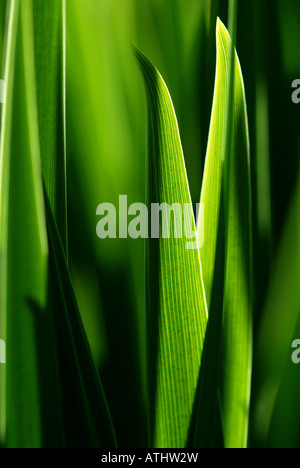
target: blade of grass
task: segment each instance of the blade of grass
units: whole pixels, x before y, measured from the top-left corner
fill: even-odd
[[[4,54],[5,34],[6,14],[6,0],[0,0],[0,66],[1,76],[0,78],[3,79],[4,59]]]
[[[225,296],[223,312],[224,316],[222,352],[223,357],[222,364],[221,400],[222,404],[222,416],[225,447],[242,448],[247,447],[252,363],[252,234],[251,211],[251,195],[249,149],[249,138],[245,91],[240,65],[233,48],[236,41],[237,1],[233,0],[230,4],[230,22],[232,33],[234,38],[232,44],[227,32],[224,27],[224,37],[229,51],[230,75],[230,85],[227,112],[227,130],[225,147],[224,186],[225,201],[224,210],[227,223],[225,235],[227,236],[225,251],[226,259],[225,270]]]
[[[148,383],[150,430],[150,446],[159,447],[184,447],[186,443],[195,394],[207,321],[207,312],[198,250],[186,250],[186,243],[184,239],[171,239],[152,239],[147,242],[146,269],[148,353]],[[148,195],[148,203],[187,204],[191,202],[178,126],[172,102],[166,86],[160,74],[144,55],[134,50],[145,82],[148,107],[148,135],[149,157],[148,176],[149,180]],[[192,207],[190,206],[190,215],[194,222]]]
[[[46,189],[63,244],[64,248],[67,254],[67,218],[66,195],[66,150],[65,127],[65,42],[64,38],[65,24],[64,18],[65,0],[50,0],[46,2],[42,0],[34,0],[33,5],[35,60],[37,91],[37,98],[41,155],[43,178]]]
[[[216,255],[217,239],[220,210],[220,202],[222,187],[224,137],[224,133],[226,130],[226,111],[229,89],[229,76],[227,72],[228,66],[228,50],[225,46],[222,36],[222,24],[218,22],[216,34],[217,46],[217,63],[216,70],[215,87],[210,128],[202,188],[201,201],[205,206],[206,216],[204,228],[204,235],[205,241],[200,253],[203,274],[203,278],[208,307],[208,312],[210,309]]]
[[[218,20],[217,31],[217,46],[218,52],[214,102],[201,198],[206,210],[205,235],[206,241],[201,251],[201,261],[203,270],[204,284],[209,307],[210,320],[214,322],[219,332],[223,320],[222,341],[222,365],[220,379],[217,385],[221,385],[222,414],[224,441],[226,447],[242,447],[246,445],[247,438],[251,375],[252,337],[251,248],[251,220],[249,151],[248,128],[244,86],[239,62],[236,54],[232,55],[232,42],[224,25]],[[225,286],[223,307],[212,296],[214,281],[221,282],[217,280],[220,271],[224,273]],[[208,379],[203,384],[203,399],[199,406],[203,405],[206,398],[210,398],[213,409],[217,404],[218,388],[209,388]],[[212,360],[211,368],[216,369],[220,353],[212,346],[213,353],[208,360]],[[224,255],[221,247],[218,254],[223,258],[217,258],[217,245],[220,234],[223,238]],[[223,210],[224,223],[219,222]],[[213,294],[219,294],[220,288],[216,288]],[[235,22],[232,18],[231,22],[233,29]],[[236,16],[233,9],[232,17]],[[203,437],[208,436],[202,432]]]
[[[73,290],[67,264],[68,249],[67,240],[66,175],[66,153],[65,78],[65,0],[51,0],[50,5],[40,0],[34,0],[34,23],[38,106],[41,141],[41,155],[50,247],[50,279],[51,295],[49,307],[56,319],[57,337],[60,359],[60,374],[63,403],[63,412],[67,446],[113,447],[116,445],[114,432],[101,383],[91,355]],[[70,382],[73,389],[70,396]],[[76,423],[73,416],[77,413]]]
[[[61,425],[59,396],[56,376],[57,366],[57,357],[52,339],[54,334],[53,323],[46,309],[48,277],[48,250],[43,195],[38,130],[33,48],[32,2],[11,2],[10,11],[12,28],[9,33],[13,33],[14,46],[8,40],[7,77],[7,103],[3,118],[1,153],[3,167],[1,189],[1,280],[2,315],[7,339],[7,357],[4,399],[2,403],[6,420],[2,421],[2,441],[8,447],[40,447],[44,445],[45,430],[51,442],[61,445],[63,438]],[[53,424],[45,427],[49,415],[44,412],[45,398],[50,400],[56,412],[50,416]],[[47,367],[47,372],[41,370],[41,360]],[[41,391],[47,383],[47,394]]]
[[[46,210],[50,249],[51,271],[52,286],[55,296],[55,311],[58,333],[58,341],[61,360],[61,376],[65,402],[64,409],[65,422],[67,427],[67,445],[73,447],[78,446],[82,447],[87,446],[112,448],[116,446],[116,439],[110,415],[100,379],[94,363],[86,335],[83,327],[74,292],[68,268],[64,250],[52,212],[49,200],[46,194]],[[75,423],[73,414],[77,414]]]
[[[0,179],[0,325],[1,339],[6,340],[6,326],[7,318],[6,314],[7,306],[7,250],[8,234],[7,230],[8,224],[8,195],[9,187],[8,183],[9,173],[9,160],[3,155],[9,155],[10,151],[10,145],[13,97],[15,58],[15,52],[18,23],[18,16],[19,2],[14,0],[10,0],[9,5],[9,19],[7,31],[7,43],[4,78],[6,83],[6,102],[3,106],[1,129]],[[0,444],[4,445],[6,434],[6,366],[0,366]]]
[[[1,234],[1,304],[1,331],[4,324],[7,343],[7,379],[1,379],[1,397],[1,444],[10,447],[64,446],[64,428],[67,433],[66,443],[74,447],[74,432],[78,439],[76,445],[114,447],[115,439],[100,381],[91,358],[71,286],[66,263],[65,250],[60,242],[60,235],[53,229],[56,225],[47,195],[47,218],[52,220],[50,232],[50,283],[48,283],[48,250],[40,159],[39,140],[35,80],[35,70],[33,36],[32,1],[20,3],[20,18],[17,24],[19,2],[11,2],[11,21],[10,34],[17,46],[9,49],[8,72],[8,97],[6,111],[4,115],[1,160]],[[59,345],[59,364],[55,347],[57,341]],[[5,414],[10,425],[7,436]],[[63,422],[61,407],[61,395],[63,399]],[[18,76],[18,81],[14,83],[14,76]],[[56,329],[53,320],[56,313]],[[16,67],[11,66],[15,59]]]
[[[226,127],[226,109],[229,93],[229,85],[230,77],[227,71],[228,51],[224,46],[222,39],[221,24],[218,20],[216,28],[216,44],[217,48],[215,81],[213,103],[203,182],[202,186],[201,201],[205,205],[206,216],[204,228],[205,232],[204,236],[205,241],[200,253],[206,297],[208,305],[209,317],[204,349],[193,416],[190,429],[189,446],[198,447],[214,447],[217,442],[216,438],[221,429],[216,426],[220,412],[219,401],[220,369],[220,359],[222,335],[225,267],[225,227],[224,210],[220,209],[224,202],[223,168],[224,146]]]
[[[224,442],[221,422],[220,399],[220,391],[219,387],[220,379],[220,365],[222,334],[224,286],[225,250],[224,246],[225,242],[224,233],[225,235],[223,213],[221,210],[218,228],[218,237],[214,281],[212,288],[212,296],[201,365],[197,390],[189,434],[188,447],[199,448],[224,448]]]
[[[228,33],[224,30],[224,38],[230,51],[232,94],[230,89],[228,106],[227,136],[225,159],[225,181],[224,192],[227,197],[224,208],[227,221],[226,231],[227,239],[226,244],[225,285],[223,350],[223,371],[221,387],[222,414],[225,447],[242,448],[247,446],[252,363],[252,233],[251,210],[251,196],[248,123],[247,116],[245,92],[241,69],[238,59],[233,52]],[[232,27],[235,35],[237,2],[235,0],[232,15]],[[231,127],[228,122],[232,122]]]

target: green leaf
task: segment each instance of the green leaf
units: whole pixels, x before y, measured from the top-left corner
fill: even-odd
[[[218,227],[218,236],[214,280],[212,287],[212,299],[210,305],[210,309],[201,365],[197,391],[195,399],[195,403],[189,433],[188,447],[199,448],[224,448],[224,441],[221,423],[220,402],[220,391],[219,387],[220,379],[221,348],[222,338],[224,287],[225,257],[225,232],[223,211],[221,211]]]
[[[220,210],[220,205],[222,185],[224,140],[226,129],[226,108],[229,89],[229,77],[227,73],[228,61],[228,51],[225,47],[222,32],[223,25],[218,20],[217,31],[217,58],[215,87],[210,128],[201,197],[201,201],[204,205],[206,214],[204,228],[204,243],[200,253],[208,310],[210,310],[210,306],[214,276],[214,272],[216,257],[217,240]]]
[[[11,128],[13,97],[14,65],[15,61],[15,51],[18,23],[18,12],[19,2],[10,1],[9,22],[7,30],[7,44],[5,73],[4,78],[6,82],[6,102],[3,106],[1,129],[0,177],[0,329],[1,339],[6,340],[7,304],[7,253],[8,231],[8,221],[9,161],[8,156],[4,160],[4,155],[9,154],[10,150]],[[4,445],[6,434],[6,367],[2,365],[0,367],[0,444]]]
[[[148,355],[148,382],[150,430],[150,446],[159,447],[184,447],[186,443],[197,383],[207,320],[207,314],[198,247],[194,250],[187,250],[185,238],[178,239],[171,235],[169,239],[152,239],[147,242],[146,267]],[[195,229],[195,224],[177,121],[169,92],[160,74],[144,55],[135,50],[145,83],[148,107],[148,142],[149,152],[148,181],[148,203],[168,203],[171,207],[172,203],[189,204],[189,215]],[[171,233],[179,218],[171,223]]]
[[[0,61],[1,79],[3,79],[3,75],[4,53],[4,47],[5,35],[4,37],[5,29],[6,17],[5,13],[6,9],[6,0],[0,0]]]
[[[220,337],[220,329],[222,325],[222,348],[221,375],[218,384],[221,390],[221,399],[224,442],[226,447],[245,447],[247,442],[252,356],[252,261],[250,178],[248,128],[244,85],[240,65],[236,53],[232,64],[232,43],[224,25],[218,19],[217,28],[217,64],[214,99],[201,198],[201,202],[205,207],[205,241],[201,253],[204,283],[209,309],[210,320],[214,321]],[[223,305],[211,294],[220,294],[222,281],[219,274],[224,275],[224,298]],[[205,395],[214,395],[214,406],[216,403],[217,387],[213,391],[207,386]],[[216,367],[219,354],[212,346],[215,355],[208,358]],[[220,286],[213,289],[214,282]],[[223,312],[223,320],[219,317]],[[217,253],[218,241],[220,245]]]
[[[224,331],[223,342],[223,381],[221,387],[223,428],[225,443],[225,447],[246,447],[247,443],[252,366],[252,263],[252,233],[251,210],[251,194],[248,126],[244,85],[240,65],[237,57],[235,58],[233,106],[228,118],[233,115],[232,138],[230,149],[231,159],[225,154],[225,166],[230,161],[228,185],[224,189],[228,194],[227,206],[225,205],[225,217],[228,216],[226,235],[227,235],[225,273]],[[230,39],[224,28],[222,37],[227,39],[227,47],[230,48]]]
[[[114,431],[101,383],[93,361],[82,323],[67,265],[67,227],[66,180],[65,109],[65,35],[65,0],[51,0],[50,5],[40,0],[34,0],[33,7],[37,86],[37,95],[43,179],[46,203],[46,212],[50,249],[50,290],[48,308],[55,320],[56,330],[55,330],[59,356],[59,375],[63,412],[63,424],[67,446],[115,447],[116,443]],[[77,422],[74,424],[75,413]]]
[[[7,344],[6,365],[1,370],[1,444],[10,447],[42,447],[45,427],[42,420],[47,420],[47,416],[43,411],[45,402],[42,397],[50,398],[57,411],[50,417],[55,418],[53,438],[56,442],[62,438],[60,424],[59,398],[56,382],[56,357],[53,340],[53,322],[46,309],[48,278],[48,249],[42,184],[36,102],[35,97],[35,81],[32,37],[32,5],[30,0],[26,3],[13,0],[9,3],[9,21],[5,77],[7,90],[7,98],[3,113],[1,143],[1,177],[0,181],[1,205],[0,229],[1,301],[1,331]],[[47,392],[41,395],[41,389],[47,387]],[[50,359],[51,365],[47,368]]]
[[[66,248],[62,244],[56,223],[59,219],[48,196],[49,187],[42,177],[41,158],[39,140],[38,111],[45,116],[47,102],[42,102],[38,108],[36,100],[33,13],[34,0],[25,2],[11,1],[6,65],[7,99],[3,115],[1,149],[1,215],[0,219],[1,315],[1,339],[5,339],[7,344],[7,363],[1,369],[1,444],[8,447],[87,446],[115,447],[115,437],[103,390],[87,342],[73,291],[66,260]],[[51,164],[44,166],[44,176],[50,173],[54,184],[62,180],[58,174],[54,173]],[[47,227],[49,231],[50,257],[48,250]],[[44,205],[43,182],[45,187],[46,211]],[[42,137],[41,147],[49,149]],[[58,171],[64,171],[63,163]],[[59,113],[63,117],[63,106]],[[46,14],[44,10],[35,13]],[[64,160],[64,150],[61,155]]]
[[[65,425],[66,427],[67,447],[116,447],[116,440],[114,430],[103,389],[96,367],[94,363],[89,345],[83,326],[76,300],[64,250],[52,212],[49,200],[46,194],[46,208],[50,250],[52,296],[56,302],[52,304],[57,324],[62,386]],[[76,414],[77,425],[74,425],[74,414]]]
[[[50,0],[46,2],[42,0],[33,0],[33,7],[35,60],[39,130],[41,153],[41,160],[44,182],[56,223],[58,227],[65,251],[67,252],[67,218],[66,195],[66,167],[65,94],[65,29],[64,22],[65,0]]]

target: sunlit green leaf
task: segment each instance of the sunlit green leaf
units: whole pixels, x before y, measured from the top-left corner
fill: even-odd
[[[186,443],[200,365],[207,318],[206,304],[202,281],[199,252],[196,244],[195,250],[188,250],[185,238],[177,239],[171,234],[171,239],[152,239],[148,241],[146,261],[147,287],[147,310],[149,405],[151,440],[155,447],[183,447]],[[148,203],[166,203],[170,205],[177,202],[182,206],[191,203],[184,161],[176,117],[170,96],[162,77],[154,67],[140,52],[135,51],[144,78],[148,105],[148,147],[149,151],[148,172]],[[189,213],[195,229],[193,212],[190,204]],[[178,218],[171,225],[176,225]]]
[[[210,320],[219,323],[216,336],[221,336],[221,328],[223,320],[222,337],[222,371],[221,380],[215,383],[220,384],[224,442],[227,447],[244,447],[247,442],[248,420],[251,375],[252,343],[251,244],[251,209],[248,129],[244,87],[241,71],[237,55],[234,60],[234,74],[230,73],[232,44],[227,31],[222,23],[218,20],[217,31],[217,65],[214,101],[202,191],[201,200],[205,207],[205,240],[201,255],[201,259],[205,289],[209,306]],[[211,293],[220,295],[224,287],[223,306]],[[218,253],[224,258],[217,257],[217,242],[222,242]],[[213,285],[218,275],[218,287],[213,291]],[[216,352],[213,361],[215,366],[219,356]],[[220,277],[220,268],[224,275],[223,286]],[[211,388],[207,395],[213,395]],[[230,85],[231,76],[235,78]],[[216,399],[217,389],[213,391]],[[216,337],[216,346],[220,346]]]

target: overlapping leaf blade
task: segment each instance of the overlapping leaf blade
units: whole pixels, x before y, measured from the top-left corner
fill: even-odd
[[[1,442],[9,447],[39,447],[43,445],[44,428],[43,419],[43,396],[40,392],[43,385],[48,384],[47,392],[58,411],[53,416],[58,423],[60,417],[59,398],[56,383],[56,356],[53,340],[53,322],[46,310],[48,271],[48,252],[40,160],[35,84],[32,32],[31,1],[26,4],[11,0],[6,65],[7,103],[3,114],[1,148],[1,253],[1,321],[7,343],[7,362],[5,370],[6,375],[1,384]],[[59,422],[53,435],[56,442],[62,437]],[[45,356],[51,356],[50,365],[45,374],[41,369],[50,362]],[[9,431],[5,422],[9,420]]]
[[[152,239],[148,241],[146,259],[148,358],[149,412],[151,437],[150,444],[156,447],[182,447],[186,444],[200,365],[207,320],[206,302],[203,287],[199,253],[198,249],[187,251],[185,239],[173,239],[172,234],[170,239]],[[145,83],[148,107],[148,144],[149,148],[148,175],[149,182],[148,191],[148,203],[187,204],[191,202],[184,161],[176,117],[170,96],[162,77],[150,62],[140,52],[135,51]],[[190,213],[194,225],[194,215],[190,204]]]
[[[231,70],[231,61],[232,45],[228,32],[222,23],[218,20],[217,29],[217,46],[218,52],[215,91],[208,147],[201,198],[201,203],[204,203],[206,215],[205,222],[205,241],[201,254],[201,259],[205,289],[209,306],[210,320],[217,324],[218,336],[222,336],[222,346],[217,354],[212,346],[215,355],[208,357],[208,364],[211,358],[214,364],[213,369],[217,366],[216,360],[222,354],[219,381],[214,380],[221,391],[221,399],[224,442],[226,447],[244,447],[247,442],[252,356],[252,320],[251,207],[248,128],[244,87],[238,56],[234,57],[234,74]],[[224,275],[224,295],[223,306],[211,293],[220,294],[220,288],[212,289],[221,270]],[[212,392],[211,388],[207,394],[217,396],[218,387]],[[223,284],[219,277],[218,285]],[[221,247],[216,250],[219,242]],[[233,83],[229,80],[234,77]]]
[[[1,338],[7,339],[7,365],[1,368],[1,444],[9,447],[80,446],[115,446],[115,437],[106,401],[83,328],[67,266],[66,219],[65,194],[66,190],[65,173],[64,92],[63,85],[63,65],[61,61],[63,53],[63,1],[55,2],[57,15],[50,14],[38,0],[30,0],[26,3],[12,0],[10,4],[10,17],[6,63],[7,101],[3,115],[1,149],[1,215],[0,219],[1,283]],[[59,39],[51,42],[44,29],[58,32]],[[46,77],[47,69],[45,61],[48,56],[52,60],[50,77]],[[48,259],[48,245],[46,219],[50,244],[50,263]],[[61,97],[55,92],[57,85],[61,92]],[[45,212],[43,186],[47,203]],[[45,97],[50,87],[52,91],[50,96]],[[39,80],[37,93],[35,77]],[[60,207],[58,200],[64,200]]]
[[[1,135],[0,174],[0,329],[1,339],[6,340],[7,310],[7,253],[8,231],[8,212],[9,170],[9,160],[3,156],[9,154],[10,150],[12,112],[13,100],[14,70],[16,41],[18,26],[18,13],[19,3],[12,0],[10,2],[9,22],[7,30],[7,40],[6,63],[4,78],[6,83],[6,102],[3,108],[2,116]],[[2,446],[5,442],[6,434],[6,366],[0,366],[0,442]]]
[[[49,288],[51,292],[48,303],[48,307],[55,321],[56,329],[56,341],[59,352],[59,371],[64,425],[67,446],[95,446],[116,446],[115,435],[103,390],[88,344],[74,293],[68,266],[66,186],[66,121],[65,56],[65,0],[51,0],[50,5],[40,0],[34,0],[33,8],[37,87],[37,96],[43,178],[46,202],[46,215],[50,248],[50,267]],[[74,425],[74,416],[77,412],[76,423]]]
[[[230,161],[229,174],[229,185],[223,189],[228,192],[228,205],[225,204],[225,217],[228,216],[226,236],[227,240],[225,253],[226,259],[224,317],[223,360],[223,382],[221,383],[222,413],[225,447],[246,447],[247,443],[249,414],[252,362],[252,240],[250,171],[248,126],[244,85],[239,62],[237,58],[234,63],[234,84],[232,141],[230,146],[231,158],[225,155],[225,165]],[[230,39],[226,31],[223,31],[227,45],[230,51]]]
[[[1,17],[0,22],[0,63],[1,77],[3,80],[3,75],[4,63],[3,58],[4,60],[4,55],[5,29],[5,22],[6,14],[5,16],[6,6],[6,0],[0,0],[0,13]]]
[[[66,97],[65,80],[65,45],[64,30],[65,0],[50,0],[46,2],[42,0],[34,0],[33,5],[35,65],[37,88],[37,99],[39,128],[41,152],[41,159],[43,178],[47,193],[64,248],[67,253],[67,230],[66,185],[66,145],[65,122],[65,101]]]
[[[51,0],[51,8],[40,0],[34,0],[33,8],[37,87],[37,96],[43,178],[46,202],[46,214],[50,247],[50,279],[49,283],[50,293],[48,307],[55,319],[56,331],[56,341],[59,352],[59,379],[60,379],[64,426],[67,446],[116,446],[115,435],[105,397],[97,371],[94,364],[81,319],[73,289],[67,263],[68,248],[67,241],[66,173],[65,70],[65,0]],[[77,412],[76,423],[74,425],[74,416]]]
[[[55,305],[52,300],[52,306],[55,311],[60,359],[62,390],[62,396],[64,404],[64,419],[67,436],[67,445],[73,447],[116,447],[116,440],[114,430],[101,382],[96,368],[82,323],[72,284],[64,250],[52,212],[49,200],[46,194],[46,208],[50,250],[50,260],[51,284],[52,290],[55,295]],[[77,415],[74,425],[74,411]]]

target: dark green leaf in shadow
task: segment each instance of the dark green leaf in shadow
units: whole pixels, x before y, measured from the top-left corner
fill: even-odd
[[[56,322],[60,360],[60,366],[67,440],[67,446],[76,447],[101,447],[112,448],[116,446],[116,441],[113,426],[101,382],[91,353],[78,308],[69,272],[63,247],[46,193],[46,211],[49,239],[52,289],[53,306]]]

